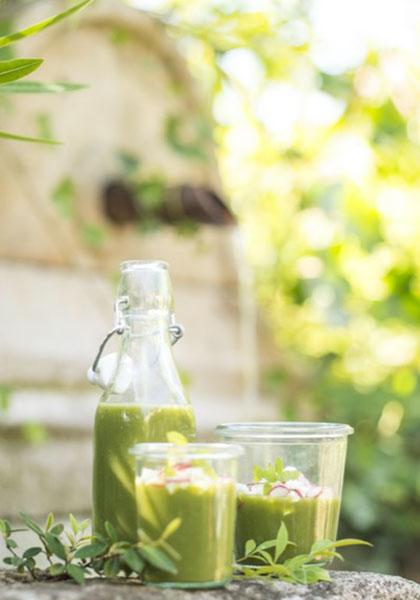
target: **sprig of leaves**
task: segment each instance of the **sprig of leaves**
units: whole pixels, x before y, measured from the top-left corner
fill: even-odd
[[[0,60],[0,93],[6,93],[10,94],[21,93],[51,93],[75,91],[85,86],[75,84],[59,83],[55,84],[38,82],[34,81],[28,82],[22,82],[21,80],[39,68],[43,62],[43,59],[37,58],[20,58],[8,60]],[[19,40],[38,33],[88,6],[94,0],[82,0],[68,9],[21,30],[4,36],[0,36],[0,48],[8,46]],[[0,131],[0,138],[11,140],[52,144],[60,143],[49,139],[28,136],[2,131]]]
[[[0,519],[0,533],[10,554],[4,559],[4,563],[16,569],[18,573],[28,572],[33,579],[70,578],[80,584],[84,583],[86,577],[94,575],[111,577],[135,575],[141,577],[147,565],[165,572],[173,574],[177,572],[176,562],[181,558],[167,540],[180,527],[181,519],[175,519],[168,524],[158,539],[153,540],[143,531],[139,529],[139,540],[136,544],[119,540],[114,527],[107,521],[105,525],[106,535],[89,535],[90,520],[79,521],[70,513],[69,518],[70,527],[66,528],[62,523],[56,523],[53,514],[49,514],[44,525],[40,525],[25,513],[18,514],[26,528],[13,528],[8,520]],[[15,538],[15,534],[29,529],[33,531],[39,539],[39,544],[29,548],[20,553],[18,543]],[[47,569],[40,569],[36,560],[44,556],[48,563]]]
[[[272,488],[272,484],[279,482],[285,482],[299,478],[301,474],[297,469],[286,469],[281,458],[276,458],[274,464],[270,464],[264,469],[256,465],[253,468],[253,478],[255,482],[264,482],[263,494],[268,494]]]
[[[289,546],[294,544],[290,541],[286,525],[282,522],[275,539],[265,541],[258,545],[251,539],[246,542],[244,550],[244,556],[237,560],[236,569],[236,577],[241,578],[264,579],[277,579],[291,583],[297,583],[310,584],[322,581],[331,581],[328,570],[324,567],[334,558],[344,560],[341,554],[337,552],[337,548],[354,545],[360,545],[373,546],[369,542],[350,538],[337,541],[325,540],[318,541],[313,544],[309,553],[298,555],[282,561],[281,557]],[[247,564],[249,561],[262,563],[255,566]]]

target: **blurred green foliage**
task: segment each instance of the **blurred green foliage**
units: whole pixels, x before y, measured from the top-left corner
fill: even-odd
[[[266,389],[278,397],[282,418],[348,421],[357,430],[350,442],[341,533],[372,540],[376,548],[369,556],[354,554],[354,567],[403,572],[415,577],[420,545],[420,413],[418,367],[420,359],[420,146],[420,90],[417,58],[419,47],[409,43],[409,30],[403,44],[376,42],[373,34],[358,59],[341,67],[320,59],[319,33],[314,26],[316,3],[284,0],[262,2],[199,0],[159,2],[155,14],[180,41],[193,71],[210,94],[223,178],[242,228],[249,260],[254,269],[256,289],[262,311],[278,348],[277,358],[265,381]],[[372,34],[385,28],[384,15],[371,24]],[[331,47],[330,61],[340,58],[341,46]],[[359,15],[365,32],[367,15]],[[362,44],[358,37],[352,45]]]

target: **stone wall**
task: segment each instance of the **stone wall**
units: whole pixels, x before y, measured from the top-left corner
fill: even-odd
[[[290,584],[279,582],[266,583],[254,581],[242,581],[234,582],[222,589],[196,591],[150,588],[132,583],[120,584],[94,580],[82,587],[67,582],[47,583],[18,583],[14,577],[4,572],[0,577],[0,592],[2,600],[29,600],[42,597],[43,600],[54,600],[58,597],[62,600],[87,600],[93,597],[98,600],[165,600],[241,600],[245,598],[255,600],[420,600],[420,585],[400,577],[358,572],[332,572],[332,583],[321,583],[307,586]]]

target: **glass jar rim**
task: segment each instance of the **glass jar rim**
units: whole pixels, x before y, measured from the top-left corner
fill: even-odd
[[[120,266],[121,271],[124,272],[131,270],[150,269],[168,269],[169,266],[167,262],[160,260],[139,260],[133,259],[135,260],[127,260],[122,262]]]
[[[352,434],[355,430],[349,425],[340,423],[318,422],[300,422],[263,421],[259,422],[242,422],[226,423],[218,425],[216,429],[217,433],[226,439],[238,440],[238,442],[245,441],[261,442],[270,441],[279,441],[316,440],[331,439],[345,437]]]
[[[129,453],[136,458],[162,459],[166,459],[170,457],[179,458],[187,457],[191,459],[223,460],[236,458],[242,455],[244,451],[242,447],[238,445],[219,443],[190,443],[184,444],[162,443],[139,443],[130,448]]]

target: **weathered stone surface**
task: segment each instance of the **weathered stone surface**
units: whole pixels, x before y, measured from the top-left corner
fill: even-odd
[[[288,584],[280,582],[269,583],[253,582],[233,582],[225,589],[193,591],[151,588],[142,586],[135,583],[115,584],[95,580],[82,587],[68,582],[50,583],[17,583],[6,573],[0,574],[0,596],[2,600],[87,600],[93,598],[99,600],[248,600],[420,600],[420,585],[400,577],[358,572],[337,572],[332,574],[333,579],[332,583],[323,583],[310,586]]]

